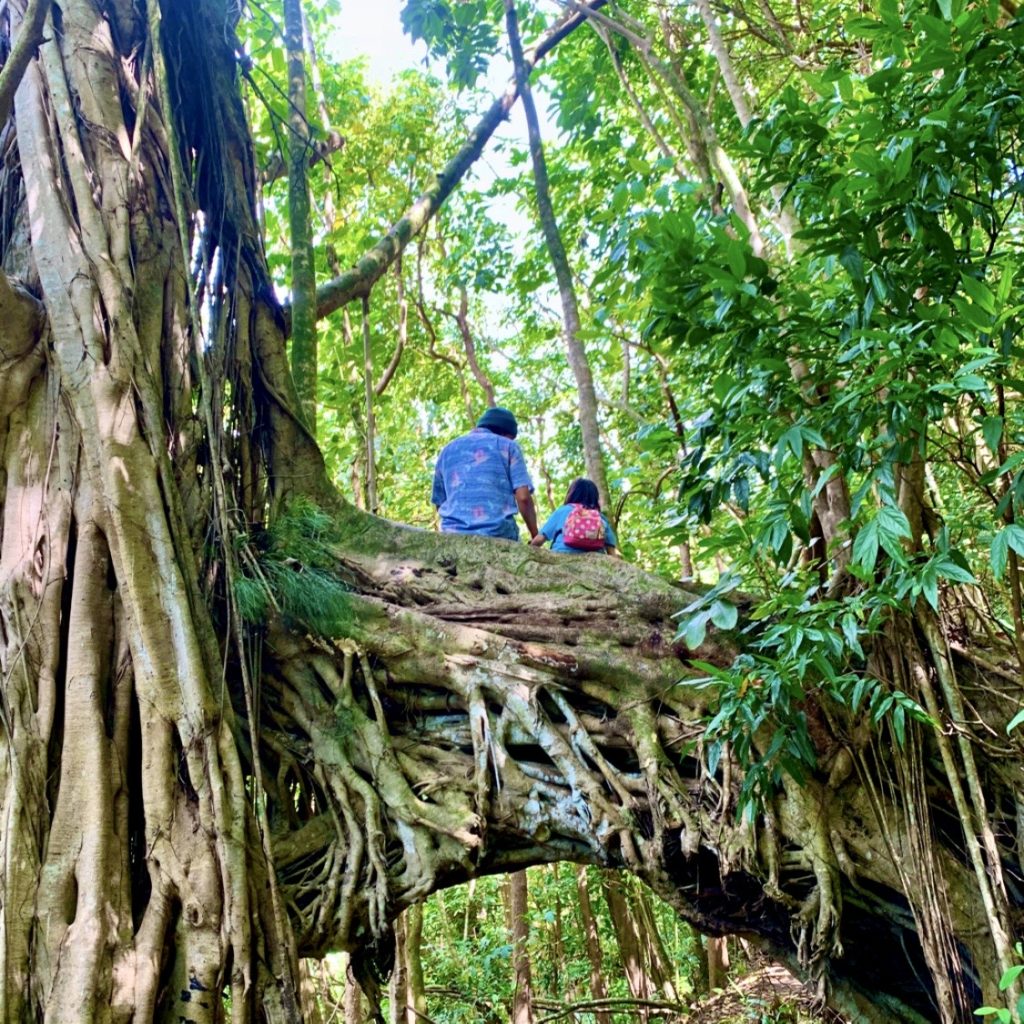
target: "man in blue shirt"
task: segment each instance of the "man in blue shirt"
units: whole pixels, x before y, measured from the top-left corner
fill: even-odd
[[[533,539],[537,533],[536,513],[532,496],[534,488],[521,450],[514,440],[518,432],[517,420],[509,410],[495,406],[487,410],[471,432],[452,441],[441,451],[435,470],[431,501],[439,509],[442,532],[470,533],[519,541],[519,533],[515,518],[516,510],[521,515]]]

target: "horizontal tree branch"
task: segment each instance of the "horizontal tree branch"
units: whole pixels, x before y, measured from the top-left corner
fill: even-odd
[[[685,1012],[686,1007],[678,1003],[650,1000],[626,998],[609,998],[562,1005],[558,1007],[538,1001],[537,1005],[545,1009],[552,1008],[555,1012],[541,1018],[537,1024],[547,1024],[578,1013],[602,1011],[652,1010],[656,1013],[662,1012],[677,1014]]]
[[[419,196],[402,218],[350,269],[317,289],[317,317],[321,319],[350,302],[367,294],[406,246],[426,225],[482,153],[488,141],[508,114],[519,96],[518,88],[513,80],[502,95],[496,99],[469,136],[465,144],[440,173],[431,187]],[[525,56],[527,69],[532,70],[551,49],[585,22],[590,13],[606,4],[608,0],[593,0],[579,10],[563,16]]]

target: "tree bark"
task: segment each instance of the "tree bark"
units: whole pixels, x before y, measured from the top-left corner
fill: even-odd
[[[597,924],[589,894],[589,885],[586,866],[581,865],[577,868],[576,877],[582,928],[590,967],[590,986],[592,999],[599,1003],[607,999],[607,989],[605,984],[602,952]],[[605,1010],[596,1010],[595,1015],[596,1024],[613,1024],[612,1014]]]
[[[291,365],[300,404],[308,426],[316,432],[318,360],[315,265],[311,229],[308,172],[312,150],[307,113],[307,94],[302,0],[283,0],[288,79],[288,202],[291,256]]]
[[[597,398],[590,366],[580,337],[581,329],[577,297],[570,266],[553,207],[538,117],[529,82],[530,69],[522,49],[514,0],[504,0],[507,29],[518,88],[528,129],[529,147],[532,161],[539,218],[557,283],[563,316],[563,335],[569,364],[577,384],[578,412],[586,474],[597,486],[601,507],[610,511],[611,504],[601,446]]]
[[[366,444],[365,460],[366,470],[366,508],[372,513],[377,513],[378,503],[376,476],[376,422],[374,404],[373,361],[372,357],[369,296],[364,296],[362,300],[361,326],[364,388],[364,413]]]
[[[638,1017],[642,1022],[650,1019],[649,1010],[644,1004],[652,1000],[655,988],[642,954],[642,942],[636,920],[624,893],[621,880],[615,872],[606,872],[603,878],[603,888],[616,939],[623,968],[631,995],[639,1002]]]
[[[512,962],[514,981],[510,1024],[534,1024],[534,1016],[531,959],[529,949],[530,924],[529,919],[528,886],[526,870],[519,870],[505,877],[505,907],[510,940],[512,945]]]
[[[407,1008],[407,1024],[418,1024],[425,1019],[428,1010],[422,960],[422,939],[424,910],[422,902],[410,907],[406,913],[407,923],[406,946],[407,992],[406,1002]]]
[[[410,1018],[408,995],[409,982],[408,975],[408,935],[407,924],[409,914],[413,908],[411,907],[398,916],[394,923],[395,962],[389,981],[388,995],[389,1007],[389,1024],[405,1024]]]

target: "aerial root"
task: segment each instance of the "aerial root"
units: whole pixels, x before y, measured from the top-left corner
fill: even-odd
[[[496,791],[500,791],[501,785],[500,775],[492,750],[492,739],[490,718],[483,695],[479,687],[475,686],[470,690],[468,704],[471,734],[474,753],[474,782],[476,810],[481,823],[480,836],[482,842],[484,827],[490,806],[490,791],[489,766],[494,763],[494,782]]]
[[[811,892],[803,902],[795,918],[794,923],[798,960],[812,975],[820,976],[829,958],[842,956],[843,951],[839,935],[840,912],[838,872],[833,863],[819,856],[813,855],[813,867],[816,883]]]

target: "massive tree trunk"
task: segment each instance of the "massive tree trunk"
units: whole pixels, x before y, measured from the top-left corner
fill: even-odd
[[[691,657],[728,664],[735,638],[711,637],[694,653],[675,645],[673,613],[693,595],[613,559],[572,559],[485,539],[438,536],[384,522],[344,505],[333,492],[294,395],[285,354],[285,319],[274,298],[254,217],[252,163],[232,46],[235,5],[207,0],[153,6],[68,0],[50,9],[42,46],[20,80],[13,119],[0,126],[2,209],[0,416],[2,543],[0,547],[0,943],[0,1016],[9,1021],[297,1021],[297,958],[345,948],[372,1003],[390,966],[390,920],[433,890],[480,875],[563,859],[631,869],[706,933],[739,932],[820,981],[833,1000],[878,1021],[936,1019],[933,1000],[967,1011],[980,985],[993,1000],[1000,969],[983,894],[945,791],[934,732],[914,724],[912,764],[845,712],[808,693],[820,768],[803,786],[783,778],[753,825],[732,819],[736,766],[706,767],[701,741],[709,691],[682,684]],[[1020,688],[997,664],[973,678],[958,668],[978,720],[995,726],[976,762],[989,795],[991,833],[975,853],[1019,870],[1020,752],[1000,741]],[[907,622],[899,635],[907,645],[934,624]],[[22,4],[2,9],[17,42]],[[937,665],[912,661],[927,678]]]

